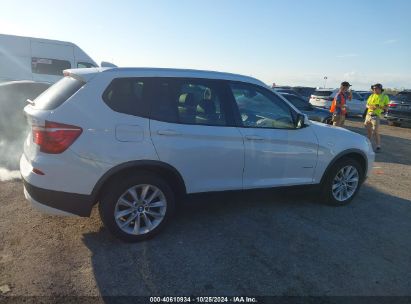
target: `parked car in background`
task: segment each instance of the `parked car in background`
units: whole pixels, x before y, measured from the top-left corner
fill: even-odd
[[[281,94],[286,93],[290,94],[299,95],[298,93],[291,88],[274,88],[273,90],[278,93]]]
[[[241,75],[206,71],[142,68],[123,68],[101,69],[66,70],[63,78],[25,108],[31,131],[24,143],[24,151],[20,161],[20,170],[23,180],[25,197],[35,206],[47,212],[64,215],[90,216],[93,205],[97,204],[103,222],[111,233],[126,241],[139,241],[153,236],[161,230],[170,218],[177,202],[188,194],[215,191],[241,190],[284,186],[315,185],[319,190],[319,199],[334,206],[346,205],[353,199],[371,170],[375,156],[370,141],[360,134],[310,121],[293,106],[259,80]]]
[[[297,95],[307,100],[308,101],[311,95],[316,89],[311,87],[295,86],[297,87],[283,86],[277,86],[273,88],[276,92],[281,93],[287,93]]]
[[[309,102],[312,105],[318,108],[329,109],[330,109],[333,98],[333,93],[337,90],[333,89],[320,88],[315,90],[310,97]]]
[[[347,101],[347,115],[363,115],[366,110],[366,105],[367,101],[358,93],[356,91],[352,91],[352,100]]]
[[[317,108],[313,106],[306,100],[302,97],[294,94],[284,93],[279,93],[299,110],[303,113],[307,115],[310,120],[330,124],[332,123],[332,116],[330,112],[328,110]]]
[[[338,89],[317,89],[311,96],[310,100],[310,104],[316,107],[326,109],[330,109],[332,101],[338,92]],[[352,91],[352,100],[346,100],[347,115],[363,115],[366,109],[366,101],[356,91]]]
[[[408,124],[411,123],[411,90],[406,90],[398,93],[397,95],[393,96],[389,103],[387,112],[384,117],[387,119],[389,125],[397,126],[401,126],[401,124],[406,123]]]
[[[367,101],[369,96],[373,93],[370,91],[356,91],[363,99],[363,100]]]
[[[311,87],[307,87],[298,86],[291,88],[307,101],[309,101],[311,95],[315,92],[316,88]]]

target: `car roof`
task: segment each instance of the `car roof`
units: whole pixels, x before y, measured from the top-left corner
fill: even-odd
[[[63,74],[73,74],[82,78],[86,81],[97,73],[107,73],[113,74],[113,77],[167,77],[190,78],[200,78],[213,79],[237,81],[250,83],[265,87],[267,87],[267,85],[258,79],[248,76],[223,72],[201,70],[187,69],[158,68],[134,67],[130,68],[128,67],[118,67],[114,68],[94,68],[72,69],[65,70]]]

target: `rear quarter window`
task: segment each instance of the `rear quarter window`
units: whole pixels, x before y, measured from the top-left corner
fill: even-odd
[[[146,101],[147,88],[150,81],[146,78],[117,78],[112,80],[112,81],[103,93],[103,100],[107,106],[116,112],[137,116],[148,117],[148,109],[149,107]]]
[[[81,80],[70,77],[64,77],[48,89],[35,99],[35,103],[34,107],[37,109],[46,110],[51,110],[55,109],[64,103],[68,99],[78,91],[85,83]]]

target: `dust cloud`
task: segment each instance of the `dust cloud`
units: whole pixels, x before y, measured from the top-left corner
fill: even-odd
[[[20,174],[18,170],[19,166],[19,160],[23,152],[23,144],[29,130],[23,110],[26,104],[26,100],[35,98],[49,86],[42,84],[40,86],[33,82],[22,81],[18,82],[0,83],[0,181],[6,181],[20,178]]]

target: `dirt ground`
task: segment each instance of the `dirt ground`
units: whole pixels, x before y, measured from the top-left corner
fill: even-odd
[[[103,227],[95,209],[91,218],[66,218],[43,215],[31,208],[24,198],[22,183],[18,181],[0,182],[0,291],[0,296],[58,296],[141,295],[145,296],[230,295],[387,295],[411,295],[411,129],[382,125],[383,152],[377,155],[374,171],[350,206],[336,208],[325,206],[316,201],[314,192],[281,190],[235,194],[209,195],[192,199],[192,204],[185,205],[166,229],[154,239],[143,243],[127,244],[113,238]],[[364,133],[361,120],[352,118],[347,124],[353,131]]]

